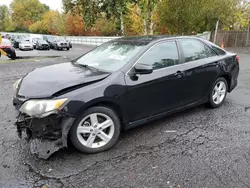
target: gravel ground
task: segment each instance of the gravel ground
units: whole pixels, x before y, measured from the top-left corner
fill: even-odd
[[[30,154],[28,146],[24,140],[19,140],[14,126],[15,118],[15,113],[12,103],[12,85],[14,81],[35,68],[61,62],[65,59],[42,59],[38,61],[7,63],[0,63],[0,95],[1,99],[0,106],[0,187],[12,188],[41,187],[45,185],[50,188],[65,187],[75,188],[80,187],[112,187],[143,187],[156,188],[160,187],[169,188],[180,187],[221,188],[240,187],[238,188],[250,187],[250,123],[250,55],[242,54],[240,62],[241,66],[239,84],[236,90],[229,94],[225,103],[221,108],[212,110],[207,108],[203,105],[137,128],[122,133],[117,145],[109,151],[93,155],[82,154],[73,148],[62,150],[56,153],[48,160],[41,160]]]

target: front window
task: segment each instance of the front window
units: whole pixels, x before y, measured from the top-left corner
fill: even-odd
[[[98,69],[102,69],[111,72],[115,71],[121,68],[133,58],[145,45],[144,43],[127,42],[123,41],[118,41],[116,42],[109,42],[102,45],[96,48],[85,55],[79,58],[76,62],[76,63],[84,65],[86,65],[94,67]]]
[[[169,41],[167,42],[163,42],[158,44],[154,46],[145,53],[138,62],[139,63],[143,64],[152,65],[153,70],[161,69],[179,64],[179,60],[178,51],[175,41]]]

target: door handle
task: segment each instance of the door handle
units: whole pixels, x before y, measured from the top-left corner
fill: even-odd
[[[176,76],[179,78],[186,76],[185,75],[183,71],[178,71],[175,73],[175,77]]]

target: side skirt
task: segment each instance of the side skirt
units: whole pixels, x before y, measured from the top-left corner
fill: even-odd
[[[200,101],[186,105],[187,106],[180,107],[166,112],[152,116],[150,116],[141,120],[140,120],[133,122],[130,123],[124,126],[125,127],[124,130],[128,130],[139,126],[145,124],[162,118],[165,117],[175,114],[175,113],[183,111],[189,109],[193,107],[198,106],[207,102],[207,97],[206,97]]]

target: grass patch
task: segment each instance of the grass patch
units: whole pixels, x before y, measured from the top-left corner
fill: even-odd
[[[10,63],[23,62],[27,61],[28,59],[20,59],[13,60],[9,59],[10,60],[7,59],[5,60],[0,60],[0,64],[3,63]],[[29,59],[29,60],[33,61],[32,60],[34,61],[36,59]]]

